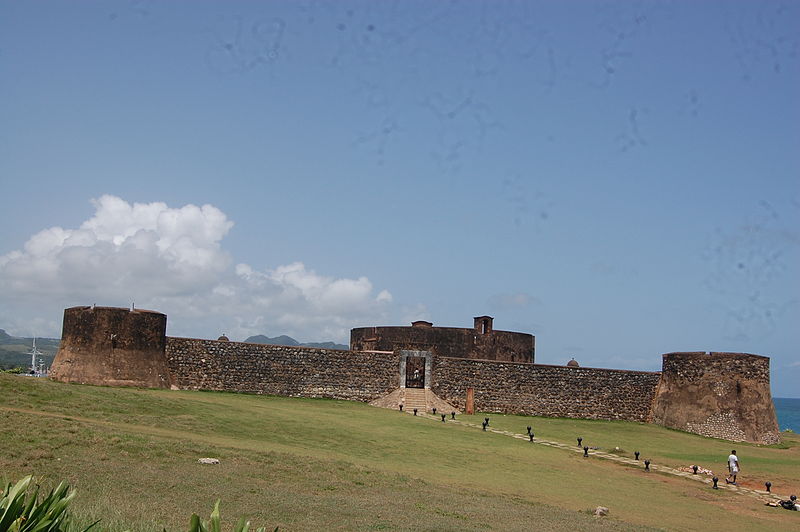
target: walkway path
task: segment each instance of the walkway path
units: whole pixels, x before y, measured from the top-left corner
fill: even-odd
[[[724,478],[720,478],[718,485],[719,489],[727,490],[757,498],[765,502],[772,501],[780,501],[781,497],[773,493],[735,485],[725,484]],[[681,477],[711,485],[714,481],[706,475],[690,473],[662,465],[650,463],[650,470],[657,472]],[[598,450],[589,449],[588,454],[592,457],[596,457],[632,466],[644,467],[643,461],[637,460]],[[571,452],[584,453],[583,448],[577,446],[535,437],[532,443],[558,448]],[[527,441],[530,441],[529,435],[494,429],[489,426],[485,431]],[[453,420],[448,414],[446,423],[453,423],[478,429],[483,429],[482,425],[461,421],[457,419]],[[441,416],[424,413],[419,413],[418,416],[437,421],[441,421]]]

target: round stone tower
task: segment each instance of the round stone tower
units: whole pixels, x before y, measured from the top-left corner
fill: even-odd
[[[780,441],[779,431],[770,388],[769,357],[742,353],[730,353],[680,352],[664,354],[661,379],[653,402],[652,421],[664,426],[708,436],[730,440],[770,444]]]
[[[58,381],[90,384],[162,388],[170,386],[170,378],[165,356],[167,315],[152,311],[110,307],[81,306],[65,309],[60,347],[51,368],[50,376]]]

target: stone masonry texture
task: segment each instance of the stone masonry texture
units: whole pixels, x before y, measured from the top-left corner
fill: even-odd
[[[166,351],[167,362],[178,387],[186,389],[220,390],[273,395],[330,398],[369,402],[399,387],[399,355],[355,352],[294,346],[281,346],[168,337]]]
[[[439,357],[434,359],[432,391],[460,409],[465,408],[467,388],[474,388],[475,409],[480,411],[576,418],[644,421],[648,421],[651,406],[660,375],[656,372],[643,372],[482,361]]]
[[[151,387],[170,387],[169,374],[164,358],[165,338],[167,315],[158,312],[123,308],[82,306],[65,309],[61,342],[50,372],[51,377],[59,381],[85,384]]]
[[[483,334],[473,328],[429,327],[410,326],[412,327],[374,327],[356,328],[351,330],[351,349],[358,351],[376,350],[381,351],[393,351],[398,349],[431,351],[436,356],[533,363],[534,359],[535,338],[531,334],[496,330]]]
[[[770,389],[769,358],[745,353],[728,353],[682,352],[663,354],[662,377],[653,407],[653,421],[665,426],[699,434],[733,440],[742,440],[767,444],[779,442],[779,432]]]
[[[400,355],[393,353],[374,353],[203,340],[169,337],[167,341],[167,361],[178,387],[186,389],[220,390],[292,396],[336,398],[371,402],[399,387]],[[616,419],[647,421],[660,373],[495,362],[433,356],[432,391],[461,410],[465,407],[466,387],[474,387],[476,408],[483,411],[594,419]]]

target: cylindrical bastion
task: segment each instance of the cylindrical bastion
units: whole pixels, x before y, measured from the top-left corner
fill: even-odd
[[[753,354],[718,352],[677,352],[663,355],[663,366],[661,378],[653,403],[652,421],[664,426],[707,436],[731,440],[770,444],[780,441],[778,426],[770,389],[769,358]]]
[[[350,348],[354,351],[377,351],[418,350],[431,351],[435,356],[512,362],[533,363],[535,352],[535,337],[531,334],[494,329],[492,316],[479,316],[474,318],[474,328],[437,327],[426,321],[414,321],[411,326],[382,326],[355,328],[351,329]]]
[[[53,363],[50,374],[53,379],[65,382],[92,384],[162,388],[170,386],[170,378],[165,356],[167,315],[158,312],[110,307],[79,306],[65,309],[60,347]]]

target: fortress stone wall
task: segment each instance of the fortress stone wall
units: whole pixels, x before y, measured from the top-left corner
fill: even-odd
[[[465,404],[466,388],[473,388],[476,411],[593,419],[648,421],[660,373],[530,364],[503,363],[438,357],[434,359],[434,365],[432,390],[439,396],[462,410]]]
[[[299,397],[333,398],[369,402],[399,387],[399,356],[394,353],[366,353],[295,346],[283,346],[169,337],[166,346],[166,359],[177,386],[183,389],[229,391]]]
[[[424,387],[459,409],[464,409],[468,387],[474,391],[474,407],[479,411],[580,418],[646,421],[707,436],[766,444],[780,440],[769,384],[769,358],[742,353],[670,353],[663,356],[663,373],[534,364],[499,359],[515,357],[502,352],[489,359],[478,359],[479,350],[473,350],[469,341],[456,353],[456,341],[445,347],[407,344],[408,334],[401,334],[396,343],[370,345],[391,348],[364,350],[367,331],[388,327],[354,329],[355,349],[341,350],[166,337],[166,316],[156,312],[103,307],[76,307],[65,310],[62,344],[50,373],[61,382],[226,391],[301,397],[320,397],[372,402],[400,396],[415,368],[424,375]],[[481,322],[486,316],[476,318],[476,330],[456,329],[470,332],[470,336],[491,337],[491,323]],[[516,337],[533,358],[533,336],[509,332]],[[437,329],[426,323],[400,329]]]

